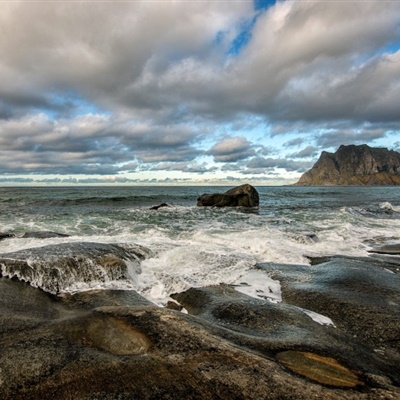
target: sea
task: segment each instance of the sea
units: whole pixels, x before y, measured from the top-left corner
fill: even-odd
[[[108,187],[0,187],[0,233],[10,233],[16,236],[0,241],[0,254],[54,244],[74,242],[137,244],[151,250],[146,259],[142,261],[140,274],[119,282],[78,282],[62,290],[69,292],[108,288],[134,290],[158,305],[165,305],[171,294],[196,287],[220,284],[228,284],[249,295],[276,301],[280,300],[279,282],[265,276],[265,271],[258,268],[261,263],[288,264],[294,266],[311,264],[309,257],[340,255],[361,257],[370,255],[369,250],[385,244],[400,243],[400,187],[298,187],[294,186],[256,187],[260,197],[259,209],[198,207],[195,200],[204,193],[221,193],[232,187],[176,186],[124,186]],[[50,231],[68,235],[68,237],[38,238],[22,238],[25,233]],[[166,202],[169,206],[153,210],[149,208]]]

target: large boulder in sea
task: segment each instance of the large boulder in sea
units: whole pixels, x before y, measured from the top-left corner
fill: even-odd
[[[323,151],[319,159],[311,169],[302,175],[296,186],[317,186],[340,185],[400,185],[400,153],[383,148],[372,148],[365,144],[357,146],[355,145],[342,146],[334,153]]]
[[[240,186],[235,187],[223,193],[204,194],[197,199],[197,206],[204,206],[227,207],[250,207],[250,208],[259,206],[259,195],[256,189],[252,186],[248,184],[245,184]]]

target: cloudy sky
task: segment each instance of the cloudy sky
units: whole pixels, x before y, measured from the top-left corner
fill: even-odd
[[[236,182],[277,185],[295,182],[303,172],[312,166],[322,150],[335,151],[340,144],[366,144],[400,150],[400,1],[330,0],[305,1],[297,0],[230,0],[44,1],[0,1],[0,184],[136,183],[229,184]]]

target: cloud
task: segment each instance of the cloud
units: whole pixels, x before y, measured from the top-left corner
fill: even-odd
[[[8,151],[3,151],[0,156],[0,170],[4,173],[22,173],[97,174],[112,174],[130,168],[137,164],[136,160],[146,163],[154,163],[172,161],[193,160],[204,152],[193,146],[198,134],[189,127],[183,126],[170,126],[162,127],[145,121],[134,123],[130,120],[120,118],[89,114],[66,120],[53,120],[44,114],[37,114],[18,119],[0,121],[0,146]]]
[[[247,158],[255,154],[254,145],[247,140],[246,138],[242,137],[235,137],[231,138],[227,138],[217,143],[209,149],[207,153],[213,156],[216,162],[236,162]]]
[[[200,174],[200,175],[211,172],[214,172],[218,170],[216,166],[210,167],[205,163],[199,164],[194,164],[186,162],[168,162],[170,163],[158,164],[153,167],[149,169],[155,171],[178,171],[190,173]]]
[[[0,178],[0,182],[5,183],[30,183],[34,182],[34,179],[30,178],[12,177],[5,178],[1,177]]]
[[[285,143],[284,146],[284,147],[288,148],[292,147],[296,147],[304,143],[305,139],[301,137],[297,137],[297,138],[292,139]]]
[[[259,157],[255,157],[247,163],[247,168],[251,171],[272,169],[275,168],[280,168],[284,169],[288,171],[292,171],[303,172],[312,166],[313,162],[303,161],[297,161],[290,159],[269,158]]]
[[[159,108],[165,100],[167,104],[176,101],[170,87],[171,79],[175,84],[180,77],[184,86],[194,81],[186,74],[176,77],[175,72],[191,70],[194,60],[199,57],[209,59],[211,65],[216,56],[211,46],[217,32],[230,32],[234,36],[240,20],[252,11],[251,3],[243,2],[228,3],[207,1],[203,2],[107,2],[97,1],[78,3],[59,2],[47,3],[14,2],[3,4],[1,23],[5,34],[0,44],[0,58],[2,62],[2,78],[7,77],[7,82],[15,82],[14,91],[28,87],[32,89],[73,90],[88,98],[99,101],[114,109],[120,105],[130,108]],[[151,85],[153,75],[163,77],[157,82],[162,90],[155,97],[145,89]],[[198,73],[208,79],[207,69],[201,68]],[[171,70],[170,65],[175,65],[179,68]],[[229,46],[228,42],[219,45]]]
[[[372,141],[386,137],[388,130],[375,128],[375,126],[367,127],[363,129],[335,129],[322,134],[317,138],[317,142],[320,147],[325,148],[334,147],[338,147],[342,144],[346,145],[351,144],[358,144],[369,143]]]
[[[305,164],[290,158],[314,157],[316,150],[352,143],[369,143],[387,139],[389,132],[398,133],[400,120],[400,8],[397,2],[370,1],[332,2],[287,0],[260,2],[171,1],[153,2],[140,1],[124,2],[37,2],[15,1],[2,3],[0,46],[0,169],[4,173],[113,174],[124,171],[155,170],[159,167],[196,174],[216,171],[211,161],[203,164],[205,158],[224,164],[220,170],[255,172],[279,168],[288,171],[301,171]]]
[[[318,153],[318,148],[315,147],[311,145],[309,145],[298,152],[290,155],[291,158],[304,158],[313,157],[317,155]]]
[[[393,100],[398,99],[392,88],[394,80],[393,75],[399,78],[398,54],[386,54],[376,55],[377,51],[386,47],[388,43],[399,40],[399,29],[400,9],[396,3],[364,2],[294,2],[279,2],[259,19],[253,31],[253,39],[250,43],[242,60],[242,71],[255,78],[247,82],[255,92],[253,107],[279,120],[292,119],[306,120],[368,118],[367,109],[371,106],[383,117],[382,110],[378,111],[374,106],[376,99],[389,97]],[[389,114],[398,119],[392,109]],[[367,82],[367,88],[362,87]]]
[[[167,2],[77,3],[57,2],[48,4],[20,2],[6,3],[2,22],[3,30],[9,33],[0,44],[0,59],[4,60],[0,73],[3,82],[14,82],[11,92],[22,98],[18,101],[34,107],[50,107],[48,98],[36,95],[50,90],[73,91],[112,110],[130,110],[136,113],[160,112],[176,115],[176,108],[184,104],[188,113],[209,118],[230,117],[242,111],[263,115],[269,119],[306,119],[311,120],[373,117],[398,120],[395,106],[399,91],[393,84],[399,77],[399,54],[375,54],[390,43],[399,39],[400,10],[395,2],[302,2],[292,1],[278,2],[259,15],[251,29],[251,38],[237,57],[227,57],[227,52],[240,31],[244,20],[251,20],[256,14],[250,2]],[[35,94],[30,100],[25,88]],[[218,35],[224,39],[215,40]]]

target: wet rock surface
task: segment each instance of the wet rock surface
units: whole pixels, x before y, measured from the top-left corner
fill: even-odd
[[[15,235],[11,233],[8,233],[0,232],[0,241],[6,239],[12,238],[16,236]]]
[[[271,272],[273,277],[280,280],[283,294],[283,301],[326,315],[332,319],[337,327],[343,329],[359,340],[373,347],[374,351],[382,352],[394,350],[399,353],[400,347],[400,276],[397,272],[400,265],[400,261],[367,258],[353,259],[348,259],[341,257],[326,258],[322,263],[311,266],[298,266],[294,268],[290,266],[266,264],[261,266]]]
[[[389,244],[379,247],[377,247],[369,252],[373,253],[380,254],[396,255],[400,255],[400,244]]]
[[[157,307],[133,291],[95,290],[73,294],[52,295],[16,279],[0,278],[0,399],[267,399],[400,399],[400,277],[396,270],[400,264],[392,259],[325,257],[314,261],[312,266],[261,264],[259,269],[281,282],[283,302],[277,303],[250,297],[226,285],[190,289],[172,296],[175,310]],[[322,325],[310,317],[309,310],[331,318],[334,325]],[[183,306],[188,315],[178,311]]]
[[[248,184],[245,184],[240,186],[232,188],[224,193],[220,193],[204,194],[197,199],[197,206],[231,207],[246,207],[251,208],[259,206],[259,195],[256,189],[252,186]]]
[[[159,208],[170,207],[167,203],[161,203],[161,204],[154,206],[151,207],[150,210],[158,210]]]
[[[22,238],[35,238],[40,239],[55,238],[59,237],[61,238],[65,237],[69,237],[69,235],[61,233],[50,231],[33,231],[29,232],[25,232],[22,236]]]

